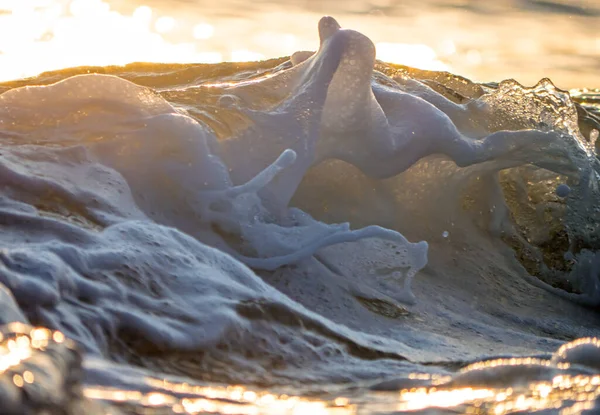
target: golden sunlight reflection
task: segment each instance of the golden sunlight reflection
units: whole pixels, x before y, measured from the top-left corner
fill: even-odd
[[[162,35],[175,29],[178,21],[168,16],[153,16],[153,10],[146,6],[140,6],[130,15],[121,14],[111,9],[108,4],[100,0],[33,0],[24,2],[20,0],[0,0],[0,44],[0,81],[36,75],[43,71],[85,65],[121,65],[138,61],[171,63],[218,62],[231,57],[208,47],[199,48],[194,43],[193,33],[189,34],[189,42],[169,42]],[[210,30],[206,25],[199,32],[205,39]]]
[[[321,415],[355,415],[359,413],[368,413],[416,411],[435,408],[464,408],[464,413],[504,415],[516,412],[526,413],[548,409],[562,408],[561,415],[578,414],[587,409],[593,408],[594,401],[600,397],[600,375],[559,375],[548,381],[540,381],[518,386],[499,388],[471,387],[446,388],[442,386],[405,389],[398,392],[370,393],[354,398],[341,397],[327,401],[270,393],[266,391],[253,391],[242,386],[219,387],[215,386],[195,386],[188,383],[171,382],[166,380],[150,379],[144,381],[156,391],[146,394],[136,391],[128,391],[106,388],[86,388],[84,393],[89,398],[112,402],[142,403],[148,407],[169,407],[176,413],[194,414],[203,413],[251,415],[265,414],[298,415],[302,414]],[[421,379],[420,374],[413,374],[410,379]]]
[[[491,388],[476,388],[468,387],[452,389],[429,387],[414,388],[400,391],[399,401],[395,409],[399,411],[409,411],[420,410],[434,407],[441,408],[452,408],[466,404],[470,408],[478,408],[482,411],[467,411],[467,413],[481,413],[501,415],[517,412],[522,412],[526,413],[548,409],[563,408],[560,414],[578,414],[583,410],[593,408],[593,404],[600,396],[600,376],[576,375],[578,376],[560,375],[549,381],[533,382],[518,388],[512,387],[495,389]]]
[[[377,59],[385,62],[405,65],[420,69],[442,71],[450,70],[448,66],[438,59],[436,52],[431,47],[420,44],[414,44],[392,43],[381,42],[376,44],[377,55]]]
[[[404,411],[425,409],[432,406],[443,408],[447,408],[457,406],[466,403],[488,399],[495,397],[496,393],[490,389],[484,389],[464,388],[449,390],[438,390],[434,388],[418,388],[401,392],[401,401],[398,405],[397,410]]]
[[[35,350],[44,349],[48,346],[51,340],[60,343],[64,342],[66,339],[62,333],[52,331],[42,328],[33,328],[28,333],[16,334],[5,339],[0,332],[0,383],[2,380],[2,376],[8,374],[12,382],[17,388],[21,388],[27,384],[33,384],[36,378],[33,372],[28,370],[26,365],[24,371],[22,364],[32,358]],[[15,323],[15,326],[21,326]]]
[[[185,63],[214,63],[224,61],[253,61],[290,54],[307,46],[315,50],[317,43],[316,30],[309,26],[301,33],[280,33],[267,27],[250,36],[234,35],[237,23],[199,15],[185,19],[180,16],[165,15],[147,5],[141,4],[130,13],[115,10],[107,0],[0,0],[0,81],[33,76],[45,71],[78,66],[93,66],[122,65],[134,62]],[[378,58],[385,61],[410,65],[423,69],[442,70],[448,69],[431,47],[421,44],[388,43],[382,42],[377,44]],[[454,46],[446,41],[441,48],[442,53],[452,52]],[[218,40],[214,35],[218,33],[222,35]],[[309,29],[312,36],[304,35]]]
[[[11,339],[4,343],[0,344],[0,374],[19,364],[31,356],[30,340],[27,336],[19,336],[14,339]]]
[[[395,392],[376,392],[362,391],[355,395],[340,396],[325,400],[321,399],[288,395],[265,390],[255,390],[242,386],[204,386],[149,377],[140,378],[148,392],[100,386],[83,386],[83,393],[87,398],[117,405],[129,405],[160,411],[167,410],[171,413],[192,414],[282,415],[356,415],[360,413],[383,413],[415,411],[437,408],[461,408],[461,413],[504,415],[517,412],[528,413],[545,410],[560,410],[560,415],[575,415],[594,408],[594,402],[600,400],[600,375],[578,374],[567,371],[573,368],[566,363],[532,358],[512,358],[491,360],[470,365],[459,371],[456,377],[415,373],[409,375],[407,379],[431,381],[430,386],[422,386],[405,389]],[[44,381],[44,375],[38,380],[34,374],[36,358],[35,354],[46,350],[52,342],[59,344],[68,341],[62,333],[37,328],[5,336],[0,333],[0,376],[4,375],[15,388],[26,388],[38,381]],[[542,380],[526,382],[518,369],[519,364],[524,368],[534,366],[549,375]],[[505,375],[509,377],[503,381],[501,387],[473,386],[479,381]],[[453,381],[465,382],[463,375],[472,376],[474,384],[451,387]],[[599,345],[596,340],[585,339],[576,345]],[[565,353],[576,348],[565,346],[561,349]],[[517,374],[517,379],[513,382],[509,376]]]
[[[158,18],[154,26],[157,32],[163,34],[163,33],[167,33],[173,30],[175,27],[177,23],[175,19],[169,16],[163,16],[159,18]]]
[[[135,391],[128,391],[105,388],[87,388],[83,391],[86,397],[110,402],[123,402],[140,403],[152,407],[169,407],[176,413],[185,413],[189,414],[208,413],[248,415],[271,414],[276,415],[356,415],[356,406],[350,404],[347,398],[338,398],[330,402],[312,399],[307,399],[285,395],[278,395],[265,392],[255,392],[240,386],[220,387],[193,386],[186,383],[174,383],[149,379],[148,383],[155,388],[166,391],[166,393],[153,392],[146,394]],[[177,400],[178,394],[187,396]]]

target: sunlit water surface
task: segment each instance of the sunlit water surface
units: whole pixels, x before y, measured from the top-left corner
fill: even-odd
[[[132,0],[120,1],[98,0],[1,0],[0,7],[0,79],[5,80],[35,75],[43,71],[82,65],[119,65],[134,62],[214,63],[224,61],[251,61],[289,55],[298,50],[315,50],[315,31],[307,30],[321,15],[335,15],[345,27],[351,27],[368,35],[376,43],[378,59],[424,69],[447,70],[481,81],[501,80],[513,77],[523,84],[532,85],[545,75],[564,89],[592,85],[600,68],[600,37],[597,28],[600,23],[600,4],[594,0],[564,1],[513,0],[491,1],[442,0],[410,1],[375,0],[345,1],[254,1],[225,0],[216,3],[190,0]]]

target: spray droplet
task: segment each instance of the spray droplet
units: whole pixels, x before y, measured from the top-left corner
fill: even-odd
[[[442,234],[443,237],[446,238],[449,236],[449,232],[448,231],[444,231]]]
[[[571,192],[571,188],[568,185],[564,184],[560,184],[556,189],[556,195],[562,198],[563,198],[567,197],[570,193]]]
[[[593,144],[591,145],[595,145],[596,142],[599,137],[599,131],[594,129],[590,133],[590,142]]]

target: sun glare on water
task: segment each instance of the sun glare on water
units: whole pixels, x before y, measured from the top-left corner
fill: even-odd
[[[99,0],[75,0],[71,1],[41,0],[0,0],[0,81],[36,75],[43,71],[85,65],[120,65],[138,61],[171,63],[208,62],[218,62],[227,57],[215,51],[199,51],[193,41],[194,34],[190,33],[190,42],[170,43],[161,34],[170,30],[178,23],[167,16],[159,16],[154,20],[152,8],[140,6],[130,15],[124,15],[112,10],[107,3]],[[207,24],[204,33],[209,33]]]
[[[470,414],[506,415],[514,413],[528,413],[551,409],[560,409],[560,415],[577,415],[594,408],[600,396],[600,375],[578,374],[569,374],[565,372],[543,380],[526,383],[522,376],[513,377],[514,386],[502,387],[467,386],[445,387],[452,378],[448,376],[422,373],[410,373],[407,378],[414,380],[430,380],[434,386],[403,389],[396,392],[368,392],[363,395],[332,397],[326,400],[276,393],[265,390],[255,390],[239,385],[224,386],[194,385],[190,383],[139,375],[146,391],[122,389],[106,385],[84,385],[82,392],[86,398],[107,403],[112,406],[128,405],[146,408],[138,413],[156,413],[151,409],[156,409],[157,413],[263,415],[357,415],[367,413],[403,413],[430,409],[453,408],[449,411]],[[0,382],[4,381],[4,387],[11,382],[19,389],[27,390],[37,384],[44,390],[44,382],[57,382],[43,375],[45,366],[38,363],[54,361],[41,359],[50,350],[50,356],[58,357],[59,361],[72,349],[73,344],[60,332],[42,328],[31,328],[15,323],[16,333],[6,336],[0,332]],[[488,371],[501,368],[551,367],[551,361],[532,358],[511,358],[479,362],[462,369],[462,374],[477,374],[480,370]],[[557,363],[556,369],[569,369],[570,363]],[[472,380],[494,379],[475,376]],[[581,339],[579,344],[584,344],[591,339]],[[499,375],[516,372],[495,372]]]
[[[254,43],[239,34],[231,34],[232,23],[199,16],[192,25],[173,16],[165,15],[158,10],[138,3],[130,14],[114,10],[108,2],[97,0],[0,0],[0,81],[22,78],[36,75],[44,71],[87,65],[91,66],[122,65],[134,62],[187,63],[214,63],[224,61],[251,61],[291,54],[305,45],[316,45],[316,31],[310,31],[310,39],[306,33],[282,33],[275,36],[271,33],[253,35]],[[448,69],[437,59],[435,51],[427,46],[378,42],[378,58],[390,62],[401,63],[425,69]],[[236,48],[215,38],[218,33],[226,39],[233,37]],[[256,46],[256,39],[260,39],[260,46]],[[170,35],[177,32],[176,37]]]

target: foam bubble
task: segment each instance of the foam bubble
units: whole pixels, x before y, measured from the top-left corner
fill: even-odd
[[[565,184],[559,184],[561,185],[557,186],[556,191],[557,196],[564,198],[568,196],[570,194],[571,190],[569,186]]]

